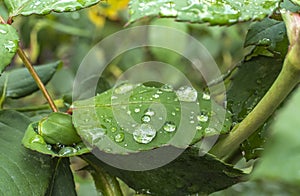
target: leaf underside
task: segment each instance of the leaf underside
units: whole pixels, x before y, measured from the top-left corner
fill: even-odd
[[[210,1],[202,0],[198,1],[180,0],[172,0],[174,1],[166,0],[156,1],[152,0],[148,1],[136,0],[132,0],[130,3],[130,22],[133,22],[137,20],[146,16],[151,16],[170,17],[174,18],[178,21],[184,21],[196,23],[202,23],[207,22],[213,25],[218,25],[230,24],[243,21],[256,20],[260,20],[267,16],[272,14],[275,9],[279,6],[279,0],[275,1],[255,0],[251,1],[233,0],[224,0]]]

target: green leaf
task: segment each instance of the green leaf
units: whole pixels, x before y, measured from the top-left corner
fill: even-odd
[[[135,85],[127,83],[124,83],[95,97],[85,100],[73,102],[73,123],[78,133],[85,142],[92,148],[98,148],[102,151],[118,154],[125,154],[148,150],[159,147],[169,145],[180,147],[185,147],[200,140],[205,136],[211,136],[226,133],[230,130],[231,122],[230,114],[226,112],[223,108],[212,101],[207,93],[201,93],[190,87],[186,86],[179,88],[176,92],[171,86],[167,85],[160,87],[152,87],[139,84]],[[226,115],[226,120],[224,116],[222,120],[222,114]]]
[[[23,15],[40,14],[45,15],[50,13],[51,11],[60,12],[74,11],[85,8],[86,7],[91,6],[99,2],[99,0],[67,0],[62,1],[52,0],[47,0],[43,1],[37,0],[4,0],[5,3],[9,11],[10,18],[19,15]]]
[[[146,16],[153,16],[170,17],[174,18],[179,21],[185,21],[198,23],[202,23],[207,22],[214,25],[219,24],[219,25],[236,23],[237,22],[253,20],[260,20],[267,16],[272,14],[274,10],[278,7],[280,0],[275,1],[255,0],[250,2],[241,0],[237,1],[229,0],[207,1],[201,0],[202,1],[174,0],[172,1],[168,0],[156,1],[152,0],[148,1],[136,0],[132,0],[130,3],[130,22],[133,22],[137,20]]]
[[[286,55],[287,51],[288,39],[287,40],[286,29],[284,23],[284,22],[271,19],[267,18],[265,18],[265,19],[259,22],[257,22],[251,25],[247,34],[244,46],[246,47],[252,45],[257,46],[261,46],[270,51],[274,53],[280,53],[282,58]]]
[[[143,171],[132,171],[122,170],[109,166],[95,158],[92,154],[84,155],[83,158],[96,165],[100,166],[112,175],[116,176],[119,178],[131,187],[140,193],[151,193],[151,195],[163,195],[167,196],[176,195],[186,195],[198,193],[205,194],[211,193],[221,189],[223,189],[240,181],[240,178],[245,175],[239,170],[233,168],[232,166],[228,165],[209,154],[203,156],[199,156],[199,148],[188,148],[175,160],[162,167],[153,170]]]
[[[97,190],[101,195],[110,196],[121,196],[123,195],[121,190],[120,185],[116,177],[110,175],[105,171],[98,165],[93,163],[94,162],[90,162],[90,160],[86,159],[86,160],[89,164],[89,165],[86,169],[90,172],[93,177]]]
[[[237,123],[242,121],[252,110],[261,99],[271,86],[277,77],[281,69],[282,65],[282,60],[280,59],[258,56],[259,57],[254,57],[249,61],[244,61],[240,64],[238,66],[237,72],[232,76],[231,80],[232,82],[227,94],[228,107],[232,114],[233,121]],[[252,158],[257,158],[263,150],[263,145],[265,141],[267,136],[264,132],[268,126],[265,124],[255,133],[251,136],[242,144],[241,149],[245,154],[245,156],[248,160]]]
[[[292,12],[295,12],[296,13],[300,11],[300,6],[296,5],[289,0],[285,0],[280,4],[280,8],[283,9],[288,10]]]
[[[75,184],[74,181],[72,172],[70,168],[70,162],[68,158],[54,158],[53,161],[54,169],[51,183],[50,183],[47,191],[46,196],[54,196],[52,195],[59,196],[66,196],[64,195],[72,196],[76,196]]]
[[[10,65],[10,63],[16,52],[18,48],[19,38],[15,28],[10,25],[6,24],[0,24],[0,60],[1,58],[0,65],[0,74],[9,63]]]
[[[23,97],[31,94],[39,89],[36,83],[26,68],[21,68],[19,69],[15,69],[11,71],[4,72],[0,77],[0,93],[2,94],[3,89],[6,82],[7,82],[6,97],[17,98]],[[37,73],[41,79],[44,84],[47,84],[52,77],[58,69],[62,66],[62,62],[61,61],[57,61],[57,62],[47,64],[34,67]]]
[[[293,3],[299,6],[300,6],[300,1],[298,0],[291,0]]]
[[[260,179],[276,181],[283,182],[291,184],[299,185],[300,181],[300,177],[299,173],[300,167],[300,154],[299,147],[300,149],[299,135],[300,137],[299,129],[300,123],[299,119],[300,97],[300,92],[298,88],[295,93],[282,109],[278,113],[276,120],[272,125],[273,132],[271,137],[266,145],[264,153],[259,163],[256,167],[253,173],[252,177],[255,179]]]
[[[1,163],[0,170],[0,194],[3,195],[7,194],[14,195],[44,195],[47,189],[51,176],[52,169],[51,166],[51,157],[47,156],[27,150],[20,144],[25,130],[30,121],[28,118],[21,114],[14,111],[0,111],[0,159]]]
[[[28,126],[24,136],[22,142],[25,147],[38,152],[56,157],[69,157],[84,154],[90,152],[82,142],[80,142],[76,144],[69,145],[57,144],[50,144],[46,143],[43,137],[37,133],[38,122],[33,122]]]

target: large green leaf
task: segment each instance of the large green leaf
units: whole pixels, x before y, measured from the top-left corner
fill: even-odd
[[[163,0],[157,1],[151,0],[147,1],[137,0],[132,0],[130,3],[130,12],[131,16],[130,21],[132,22],[138,19],[142,18],[146,16],[151,16],[172,17],[179,21],[184,21],[195,22],[199,23],[208,22],[211,24],[229,24],[243,21],[254,20],[258,20],[262,19],[273,12],[278,6],[280,1],[278,0],[270,0],[266,1],[264,0],[244,1],[240,0],[236,1],[232,0],[223,0],[211,1],[201,0],[197,1],[183,0]]]
[[[211,136],[226,133],[230,130],[231,122],[230,114],[226,112],[223,108],[212,101],[207,93],[198,92],[191,87],[186,86],[179,88],[176,92],[171,86],[165,85],[161,87],[151,87],[140,84],[136,85],[125,83],[95,97],[85,100],[73,102],[73,121],[74,125],[82,139],[93,148],[98,148],[102,151],[119,154],[124,154],[148,150],[159,147],[169,145],[180,147],[186,147],[191,143],[195,143],[205,136]]]
[[[0,195],[44,195],[47,189],[51,176],[52,169],[51,168],[51,157],[34,152],[24,148],[21,143],[22,138],[27,126],[30,122],[28,118],[21,114],[13,111],[0,111],[0,160],[1,164],[0,169]]]
[[[300,97],[300,92],[298,88],[295,93],[287,103],[283,109],[278,111],[278,114],[272,126],[273,131],[272,136],[266,145],[264,153],[259,163],[255,169],[253,173],[253,178],[258,179],[270,180],[288,183],[292,184],[299,185],[300,181],[300,173],[299,175],[300,167],[300,153],[299,149],[300,147],[300,143],[299,139],[300,135],[299,129],[300,123],[299,119]]]
[[[26,68],[22,68],[18,69],[15,69],[11,71],[4,72],[0,77],[0,94],[2,94],[6,82],[6,91],[5,95],[6,97],[17,98],[23,97],[28,95],[38,90],[38,87],[36,83]],[[57,61],[57,62],[47,64],[39,66],[36,66],[35,69],[40,78],[44,84],[47,84],[57,70],[58,69],[62,66],[62,62],[61,61]]]
[[[14,28],[10,25],[4,24],[0,24],[0,60],[1,58],[0,65],[0,74],[4,69],[10,62],[15,55],[16,51],[18,48],[18,46],[19,38],[15,28]]]
[[[70,168],[70,162],[68,158],[56,158],[54,159],[53,160],[53,166],[54,166],[52,179],[50,183],[47,191],[46,196],[54,196],[52,195],[59,196],[66,196],[64,195],[72,196],[76,196],[76,193],[74,181],[72,172]]]
[[[42,1],[38,0],[4,0],[5,3],[9,11],[10,18],[11,17],[21,15],[41,14],[46,15],[44,14],[48,14],[52,11],[58,12],[75,11],[95,4],[99,2],[99,0],[66,0],[62,1],[52,0],[46,0]]]
[[[196,193],[207,194],[227,187],[239,182],[244,174],[240,171],[208,154],[199,157],[199,148],[189,148],[180,155],[177,159],[162,167],[156,169],[145,171],[133,171],[121,170],[110,166],[100,161],[91,155],[83,155],[83,158],[89,162],[102,167],[109,173],[119,178],[132,188],[141,193],[151,193],[151,195],[163,195],[167,196],[176,195],[176,196],[187,195]]]

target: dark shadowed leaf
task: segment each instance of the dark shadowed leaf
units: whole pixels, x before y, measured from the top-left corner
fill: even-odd
[[[240,0],[236,1],[231,0],[211,1],[206,1],[202,0],[198,1],[180,0],[171,0],[156,1],[152,0],[148,1],[136,0],[132,0],[130,3],[130,21],[132,22],[137,20],[146,16],[153,16],[170,17],[174,18],[179,21],[185,21],[198,23],[202,23],[207,22],[211,24],[228,24],[235,23],[240,21],[257,20],[263,19],[265,17],[272,14],[274,10],[278,7],[280,1],[265,1],[263,0],[245,1]]]
[[[26,68],[21,68],[19,69],[15,69],[11,71],[4,72],[0,77],[0,94],[2,94],[6,82],[6,92],[5,97],[18,98],[23,97],[31,94],[39,89],[36,83]],[[58,69],[62,66],[62,61],[58,61],[56,62],[38,66],[35,67],[35,69],[40,78],[44,84],[47,84]]]
[[[22,146],[21,142],[24,132],[30,121],[28,118],[21,114],[13,111],[0,111],[0,160],[1,164],[0,169],[0,195],[44,195],[46,191],[51,178],[51,174],[52,170],[51,165],[51,157],[34,152],[27,149]]]
[[[245,175],[241,171],[233,168],[233,167],[222,162],[211,155],[207,154],[203,156],[198,156],[199,150],[198,148],[189,148],[175,160],[164,166],[156,169],[145,171],[133,171],[121,170],[103,163],[92,155],[84,155],[83,158],[89,162],[102,167],[105,170],[112,175],[116,176],[138,192],[141,193],[151,193],[151,195],[162,195],[169,196],[174,195],[179,196],[197,193],[206,194],[220,190],[239,182],[241,177]]]
[[[53,168],[52,179],[50,183],[47,191],[46,196],[54,196],[52,195],[59,196],[66,196],[64,195],[72,196],[76,196],[75,186],[72,172],[70,168],[70,162],[68,158],[56,158],[52,160]]]
[[[12,59],[15,55],[16,51],[17,51],[18,47],[19,38],[15,28],[10,25],[4,24],[0,24],[0,68],[0,74],[9,63],[10,65],[10,63]]]

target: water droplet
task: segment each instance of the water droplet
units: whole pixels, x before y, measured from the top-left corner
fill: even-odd
[[[177,114],[174,112],[170,113],[174,116]]]
[[[111,127],[111,131],[112,133],[116,132],[117,128],[116,130],[116,127]]]
[[[114,139],[115,139],[115,141],[119,143],[123,141],[124,141],[124,133],[120,133],[116,135]]]
[[[210,95],[204,92],[202,98],[205,100],[210,100],[211,99]]]
[[[30,143],[37,143],[46,144],[42,136],[40,135],[35,135],[32,139],[31,137]]]
[[[150,143],[154,138],[156,135],[156,131],[151,125],[147,124],[142,124],[134,130],[133,135],[134,140],[139,143],[146,144]]]
[[[12,53],[16,52],[17,48],[17,44],[14,42],[10,40],[8,42],[4,44],[4,46],[8,51],[8,52]]]
[[[148,108],[145,112],[145,115],[151,116],[150,117],[155,115],[154,109],[153,111],[150,107],[149,110]]]
[[[103,137],[106,133],[106,129],[100,128],[94,128],[92,129],[88,129],[88,132],[87,133],[91,140],[92,144],[95,143],[96,143],[103,138]]]
[[[144,115],[141,120],[143,121],[141,122],[147,123],[151,121],[151,117],[147,115]]]
[[[171,122],[166,122],[163,127],[163,129],[167,132],[174,132],[176,130],[176,126],[175,123]]]
[[[193,120],[191,120],[190,123],[193,124],[196,122]]]
[[[182,86],[184,87],[180,87],[176,92],[177,96],[180,101],[191,102],[195,102],[197,99],[197,91],[193,88],[189,86]]]
[[[123,94],[128,92],[132,90],[135,86],[131,84],[127,83],[123,83],[125,84],[122,84],[118,86],[114,89],[114,92],[117,94]]]
[[[164,85],[160,88],[161,90],[166,92],[170,92],[174,91],[174,90],[173,86],[169,85],[170,84],[166,84]]]
[[[63,156],[70,155],[77,152],[77,150],[75,148],[71,147],[65,147],[61,149],[58,153],[58,155]]]
[[[197,120],[200,122],[207,122],[209,118],[208,116],[203,113],[204,114],[201,114],[197,116]]]
[[[129,111],[128,109],[127,114],[130,115],[131,113],[130,109]]]
[[[0,29],[0,33],[4,34],[8,34],[6,33],[8,32],[2,29]]]
[[[154,94],[153,97],[157,99],[157,98],[161,97],[157,94]]]
[[[218,134],[219,133],[215,128],[211,128],[209,127],[205,129],[205,134],[211,135],[214,134]]]
[[[136,113],[140,112],[140,108],[135,108],[134,111]]]
[[[202,130],[202,126],[198,125],[196,127],[197,132],[198,131]]]

